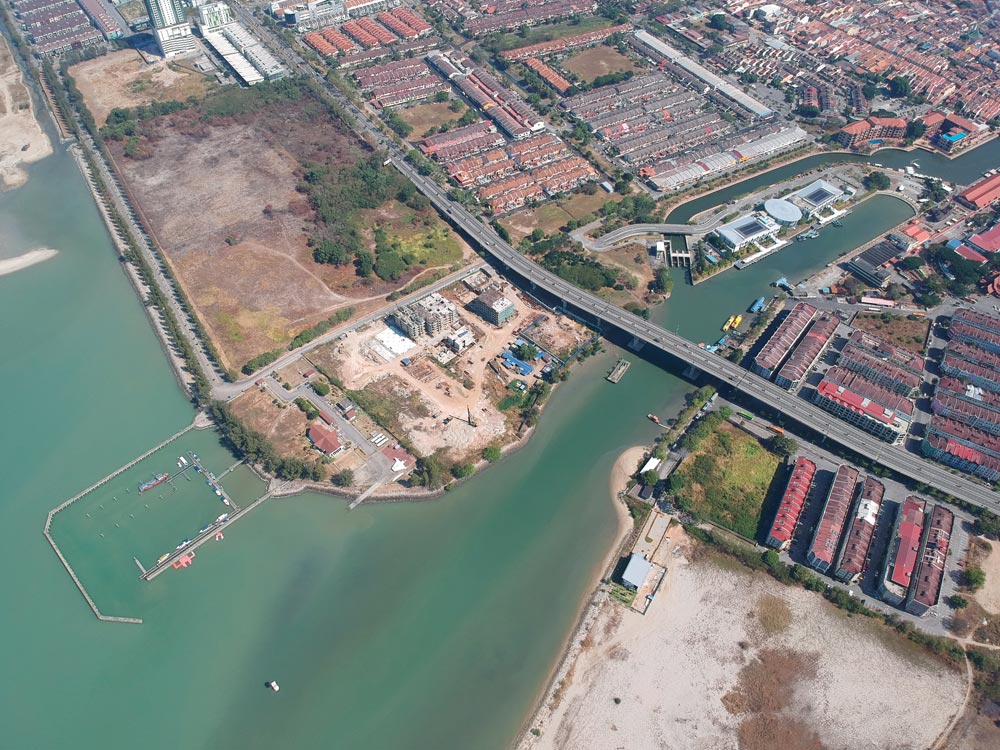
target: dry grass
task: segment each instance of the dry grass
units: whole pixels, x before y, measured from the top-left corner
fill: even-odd
[[[86,105],[98,124],[103,126],[111,109],[146,105],[154,101],[176,100],[183,101],[191,96],[200,97],[218,86],[212,78],[174,63],[160,61],[147,65],[135,50],[121,50],[104,56],[76,64],[69,69],[84,97]]]
[[[749,613],[759,631],[762,639],[785,632],[792,623],[793,615],[787,603],[779,597],[769,594],[765,594],[760,597],[754,610]]]
[[[621,53],[616,49],[608,46],[600,45],[583,50],[561,61],[559,65],[562,69],[577,76],[581,81],[589,83],[599,76],[617,72],[638,71],[639,67],[629,58]]]
[[[853,325],[858,328],[884,339],[900,347],[918,354],[922,353],[924,345],[931,323],[927,318],[918,318],[911,320],[904,316],[888,315],[888,320],[883,320],[883,313],[859,313],[855,318]]]
[[[450,102],[431,102],[429,103],[419,104],[397,111],[400,117],[414,129],[408,139],[413,142],[419,141],[431,128],[435,128],[445,123],[453,123],[459,119],[467,108],[463,105],[462,109],[455,113],[449,108]]]
[[[284,457],[317,460],[321,458],[320,454],[313,450],[306,434],[310,423],[303,412],[293,404],[288,405],[283,408],[275,403],[273,397],[265,391],[257,388],[251,388],[230,403],[234,413],[247,427],[266,436],[278,454]]]
[[[810,728],[808,724],[794,717],[771,714],[764,714],[751,717],[742,722],[738,729],[739,750],[774,750],[781,748],[800,750],[822,750],[826,747],[822,742],[818,734]]]

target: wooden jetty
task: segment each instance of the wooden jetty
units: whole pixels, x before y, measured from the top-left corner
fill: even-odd
[[[617,384],[623,377],[631,365],[630,361],[620,358],[615,366],[606,378],[609,382]]]

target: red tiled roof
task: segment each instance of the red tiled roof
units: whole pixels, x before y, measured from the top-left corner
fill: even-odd
[[[903,587],[909,587],[913,571],[917,561],[921,534],[924,522],[925,502],[913,496],[906,498],[900,510],[900,520],[897,533],[899,544],[892,565],[891,581]]]
[[[981,208],[989,205],[1000,197],[1000,174],[997,174],[976,183],[960,193],[956,197],[962,199],[976,207]],[[996,227],[995,227],[983,234],[991,234]],[[976,238],[971,238],[974,243]],[[989,249],[982,246],[985,249]]]
[[[955,252],[962,257],[968,260],[980,263],[986,262],[987,258],[964,243],[955,248]]]
[[[933,510],[928,525],[929,531],[920,555],[920,563],[917,573],[916,585],[913,596],[914,600],[928,607],[934,606],[938,600],[950,543],[950,537],[954,520],[954,513],[938,504]]]
[[[825,505],[810,547],[810,557],[830,565],[834,560],[845,521],[850,509],[859,473],[856,469],[843,464],[838,470],[830,489]]]
[[[800,514],[808,496],[809,490],[816,471],[816,465],[811,461],[803,457],[798,457],[770,531],[769,538],[773,538],[782,543],[790,541],[793,535]]]
[[[968,240],[981,250],[989,252],[997,252],[1000,248],[1000,223],[993,226],[985,232],[974,234]],[[1000,191],[1000,180],[997,184]]]
[[[854,510],[854,514],[844,538],[844,548],[837,570],[851,576],[859,575],[863,570],[874,533],[875,526],[884,493],[884,485],[871,477],[867,477],[864,482],[862,492]]]
[[[308,435],[314,446],[323,452],[329,454],[335,452],[343,446],[336,433],[317,425],[314,425],[309,428]]]

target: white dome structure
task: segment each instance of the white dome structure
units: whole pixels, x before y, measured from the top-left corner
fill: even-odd
[[[801,209],[789,201],[782,199],[769,199],[764,202],[764,210],[769,216],[779,223],[785,226],[794,226],[800,221],[803,215]]]

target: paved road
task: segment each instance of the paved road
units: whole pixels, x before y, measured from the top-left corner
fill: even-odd
[[[890,469],[921,483],[933,486],[966,502],[1000,512],[1000,497],[982,484],[951,472],[945,467],[887,443],[840,420],[816,406],[716,355],[709,353],[683,338],[574,286],[525,257],[462,206],[451,201],[444,189],[431,179],[421,175],[405,161],[403,152],[339,91],[335,89],[242,8],[237,11],[241,18],[278,49],[281,56],[291,67],[311,75],[355,118],[357,131],[388,152],[391,163],[403,174],[458,228],[484,252],[521,277],[533,288],[540,288],[598,322],[618,329],[652,346],[695,366],[725,384],[737,389],[852,450],[862,453]]]

